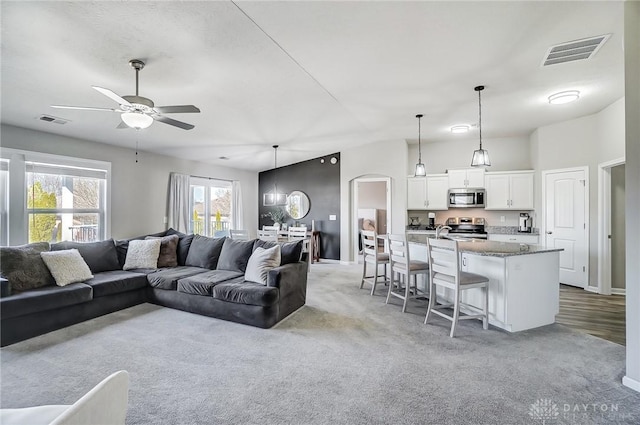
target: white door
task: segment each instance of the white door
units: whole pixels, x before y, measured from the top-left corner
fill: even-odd
[[[467,186],[471,188],[485,188],[485,169],[468,169],[467,172]]]
[[[447,195],[448,191],[448,180],[447,176],[427,176],[427,208],[430,210],[448,210],[448,199]]]
[[[586,204],[587,188],[586,173],[584,169],[567,171],[545,172],[545,191],[544,195],[545,202],[546,248],[560,248],[564,249],[560,253],[560,283],[585,288],[588,283],[588,233],[586,219]]]
[[[449,188],[460,188],[467,187],[467,170],[448,170]]]
[[[530,210],[534,209],[534,177],[533,173],[524,173],[520,174],[514,174],[510,176],[510,208],[515,209],[526,209]]]
[[[422,210],[426,209],[426,194],[427,196],[426,177],[409,177],[407,180],[407,209],[412,210]]]
[[[489,175],[485,176],[486,194],[486,198],[485,209],[496,209],[501,210],[508,209],[509,207],[510,182],[509,175],[505,174],[499,174],[497,175]]]

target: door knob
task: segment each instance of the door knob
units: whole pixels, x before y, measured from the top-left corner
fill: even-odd
[[[547,231],[546,234],[551,234],[554,232],[550,231]]]

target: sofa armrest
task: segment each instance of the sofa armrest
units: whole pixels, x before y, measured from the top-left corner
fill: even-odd
[[[3,278],[0,278],[0,298],[5,297],[11,295],[11,287],[10,283],[7,279]]]
[[[301,289],[306,293],[308,269],[308,263],[304,261],[299,261],[299,262],[283,265],[275,268],[269,271],[267,281],[267,287],[276,287],[280,289],[280,297],[282,298],[291,293]]]

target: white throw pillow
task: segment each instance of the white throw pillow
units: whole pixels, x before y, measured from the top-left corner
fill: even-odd
[[[125,263],[122,270],[143,269],[156,269],[161,245],[161,239],[152,239],[148,240],[131,240],[129,243]]]
[[[269,270],[279,266],[281,259],[281,253],[280,244],[273,247],[266,249],[259,247],[253,252],[248,261],[245,273],[245,280],[247,281],[259,283],[265,285],[267,284],[267,278]]]
[[[82,257],[77,249],[42,252],[40,254],[44,262],[54,278],[58,286],[65,286],[72,283],[84,282],[94,277],[85,261]]]

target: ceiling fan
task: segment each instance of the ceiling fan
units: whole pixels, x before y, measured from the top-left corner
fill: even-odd
[[[96,86],[91,87],[119,104],[119,109],[107,108],[87,107],[56,105],[52,105],[53,108],[103,111],[117,112],[121,114],[122,123],[116,128],[130,128],[141,129],[149,127],[154,120],[187,130],[193,129],[194,125],[169,118],[162,115],[168,113],[198,113],[201,111],[196,106],[190,105],[155,106],[153,100],[138,95],[139,82],[139,71],[143,69],[146,64],[142,61],[137,59],[133,59],[129,61],[130,66],[134,68],[136,73],[136,95],[121,96],[108,89]]]

